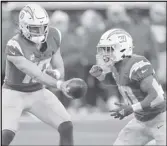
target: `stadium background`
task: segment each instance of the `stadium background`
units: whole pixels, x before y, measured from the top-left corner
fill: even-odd
[[[132,117],[131,116],[121,121],[116,120],[109,117],[109,109],[114,108],[113,102],[121,99],[116,86],[102,86],[97,80],[90,76],[88,72],[92,65],[95,64],[95,60],[96,46],[102,33],[109,29],[117,27],[118,28],[122,28],[128,31],[132,36],[134,40],[134,53],[145,56],[146,58],[150,60],[154,67],[160,81],[165,91],[166,91],[166,3],[162,2],[123,2],[119,3],[113,2],[39,2],[48,12],[51,19],[51,25],[60,29],[62,33],[62,39],[61,50],[65,65],[65,80],[69,79],[73,77],[78,77],[84,79],[88,85],[88,94],[81,100],[70,101],[55,89],[49,89],[55,93],[71,114],[74,121],[74,128],[75,144],[80,145],[111,145],[121,129]],[[12,144],[15,145],[51,145],[55,144],[55,140],[58,144],[58,133],[49,127],[39,121],[33,116],[28,114],[24,114],[20,121],[20,130],[17,135]],[[7,42],[18,30],[18,16],[20,9],[28,2],[7,2],[2,4],[2,55],[1,53],[2,61],[2,70],[1,74],[3,80],[5,69],[5,46]]]

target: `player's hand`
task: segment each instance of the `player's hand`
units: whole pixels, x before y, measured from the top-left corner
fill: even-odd
[[[73,97],[68,94],[68,93],[70,89],[71,88],[67,87],[69,80],[68,81],[62,82],[61,86],[60,87],[61,90],[66,97],[72,99]]]
[[[89,72],[92,76],[96,77],[96,78],[102,75],[103,69],[98,65],[93,65]]]
[[[73,78],[64,82],[62,82],[61,87],[60,86],[62,93],[63,91],[64,95],[68,97],[68,98],[75,99],[80,98],[84,96],[85,96],[85,95],[87,91],[87,85],[82,79],[78,78]]]
[[[123,103],[117,103],[116,101],[115,106],[116,104],[119,108],[115,110],[111,110],[110,112],[112,113],[110,115],[115,117],[113,118],[119,118],[121,121],[124,117],[128,116],[133,113],[133,110],[131,106]]]
[[[60,80],[61,75],[59,71],[56,69],[55,70],[51,69],[47,69],[46,68],[45,73],[58,80],[59,78]]]
[[[110,113],[111,111],[110,116],[113,116],[115,118],[119,118],[120,120],[124,118],[123,117],[119,112],[121,111],[117,109],[118,110],[111,110]]]

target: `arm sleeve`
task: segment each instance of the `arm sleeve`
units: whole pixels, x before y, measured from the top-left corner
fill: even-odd
[[[19,44],[16,40],[11,40],[13,39],[9,40],[6,46],[6,55],[13,56],[24,56],[23,52]]]
[[[151,64],[147,59],[143,59],[143,60],[138,61],[133,64],[130,70],[129,76],[130,80],[139,81],[139,82],[145,78],[151,75],[155,74],[155,72]]]

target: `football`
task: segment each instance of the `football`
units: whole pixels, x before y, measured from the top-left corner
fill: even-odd
[[[66,87],[68,88],[68,93],[67,94],[71,96],[75,99],[81,98],[84,97],[87,92],[87,85],[85,81],[79,78],[73,78],[73,80],[72,78]]]

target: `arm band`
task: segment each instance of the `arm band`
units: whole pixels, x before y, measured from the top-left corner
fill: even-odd
[[[137,103],[132,105],[132,108],[134,112],[138,111],[143,109],[140,102]]]

